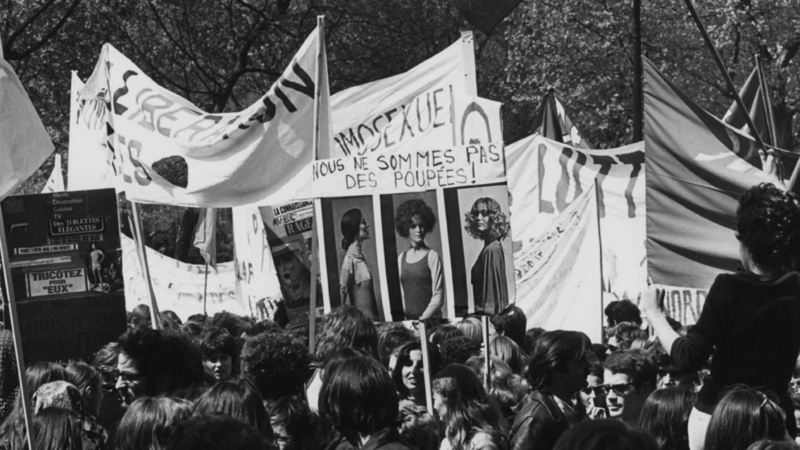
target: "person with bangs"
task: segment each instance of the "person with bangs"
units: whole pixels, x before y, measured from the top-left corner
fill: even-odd
[[[466,224],[465,228],[468,234],[475,239],[481,240],[484,244],[471,270],[471,276],[475,309],[482,312],[493,315],[500,314],[508,304],[508,288],[506,274],[505,254],[501,242],[509,234],[510,224],[497,201],[487,196],[476,200],[473,204],[470,212],[465,215]]]
[[[229,334],[227,330],[217,327],[206,330],[203,334],[199,345],[203,355],[203,362],[206,373],[213,376],[215,382],[225,381],[239,375],[239,355],[235,338]]]

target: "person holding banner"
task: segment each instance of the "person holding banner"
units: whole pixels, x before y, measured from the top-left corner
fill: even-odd
[[[500,242],[509,234],[510,225],[498,202],[494,199],[489,197],[479,198],[474,202],[470,211],[465,217],[466,223],[465,228],[469,235],[484,242],[484,246],[480,252],[471,270],[471,277],[475,310],[492,315],[497,315],[506,308],[508,301],[508,290],[504,252]]]
[[[343,259],[340,276],[340,284],[342,303],[347,304],[345,299],[350,298],[349,304],[355,306],[366,314],[374,321],[378,321],[379,317],[372,274],[365,260],[362,250],[362,242],[370,238],[369,225],[359,209],[353,208],[344,213],[341,220],[342,247],[347,251]]]
[[[398,264],[401,293],[406,320],[426,320],[432,317],[442,317],[441,309],[443,305],[443,275],[441,259],[438,253],[426,245],[424,240],[427,234],[433,231],[437,221],[432,209],[422,199],[411,199],[400,204],[395,215],[395,226],[397,233],[401,236],[409,239],[410,248],[402,252],[398,257]]]

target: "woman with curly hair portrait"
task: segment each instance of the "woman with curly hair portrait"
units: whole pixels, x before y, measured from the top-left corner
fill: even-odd
[[[465,217],[466,224],[465,229],[471,237],[482,240],[484,245],[471,269],[471,277],[475,310],[493,315],[499,314],[508,304],[508,291],[504,251],[501,242],[508,234],[510,226],[498,202],[492,198],[485,197],[476,199],[470,211]]]
[[[353,208],[344,213],[341,220],[342,246],[346,251],[342,264],[340,275],[340,290],[342,304],[352,304],[369,316],[374,321],[380,320],[377,308],[377,302],[374,290],[373,276],[365,260],[362,248],[362,242],[370,238],[369,225],[359,209]]]
[[[411,199],[400,204],[396,211],[395,218],[395,227],[399,236],[409,239],[410,248],[402,252],[398,257],[398,265],[401,294],[406,320],[424,320],[434,317],[441,317],[441,311],[443,303],[443,275],[441,259],[438,253],[425,244],[425,236],[434,230],[437,220],[432,209],[422,199]]]

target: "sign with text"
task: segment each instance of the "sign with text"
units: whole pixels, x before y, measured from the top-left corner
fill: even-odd
[[[502,142],[489,142],[442,149],[405,151],[317,161],[313,165],[313,189],[316,198],[341,197],[408,192],[415,192],[445,188],[454,188],[505,182],[505,166]]]
[[[126,329],[126,316],[116,192],[112,189],[62,192],[9,197],[2,202],[2,210],[9,249],[12,284],[18,304],[20,326],[26,357],[29,363],[41,360],[88,357],[106,343],[115,339]]]

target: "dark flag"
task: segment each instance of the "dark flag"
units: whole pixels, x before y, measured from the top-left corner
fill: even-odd
[[[465,19],[472,25],[486,34],[489,34],[504,18],[508,16],[522,0],[451,0],[451,2]]]
[[[534,121],[534,132],[552,140],[570,145],[577,148],[586,149],[593,149],[591,143],[583,137],[568,115],[565,109],[551,89],[542,99],[537,115]]]
[[[752,72],[741,89],[739,94],[745,106],[749,109],[748,113],[758,132],[765,144],[770,145],[776,145],[771,136],[770,129],[769,118],[772,116],[768,110],[767,103],[764,90],[762,88],[762,81],[759,75],[758,66]],[[734,101],[722,119],[723,121],[749,135],[754,136],[748,126],[743,113]]]

